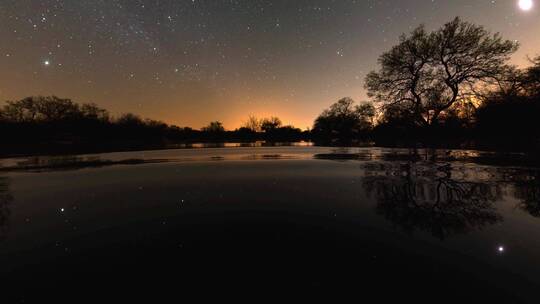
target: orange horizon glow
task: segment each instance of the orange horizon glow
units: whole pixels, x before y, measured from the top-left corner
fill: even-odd
[[[181,127],[201,128],[211,121],[221,121],[228,130],[239,128],[251,115],[261,118],[273,116],[279,117],[285,125],[291,125],[304,130],[312,127],[315,119],[322,111],[343,97],[350,97],[359,103],[368,99],[363,86],[365,77],[369,71],[376,70],[378,57],[397,43],[401,33],[408,32],[423,22],[428,29],[434,29],[457,16],[484,26],[491,32],[500,32],[503,38],[519,41],[521,46],[510,62],[522,68],[529,64],[527,57],[534,57],[540,54],[540,10],[537,5],[528,11],[521,11],[516,1],[498,2],[489,4],[479,1],[464,1],[415,3],[415,12],[402,10],[409,1],[391,4],[401,8],[401,14],[388,18],[389,12],[397,11],[381,1],[366,12],[366,3],[334,3],[335,14],[344,17],[335,22],[327,22],[326,15],[335,17],[332,10],[324,13],[315,12],[309,28],[297,26],[294,10],[287,10],[292,16],[276,25],[263,22],[257,27],[251,26],[252,20],[239,19],[230,24],[226,22],[215,28],[192,29],[196,37],[210,33],[214,39],[211,44],[181,45],[185,41],[174,35],[174,42],[169,43],[169,31],[162,40],[158,30],[145,32],[148,39],[129,41],[130,48],[119,50],[106,39],[97,44],[99,37],[87,38],[87,33],[73,24],[74,39],[67,39],[65,28],[49,25],[53,20],[67,22],[72,15],[60,15],[32,25],[24,18],[18,17],[41,8],[37,5],[5,7],[3,25],[0,29],[0,39],[11,42],[2,45],[0,49],[0,101],[15,100],[37,95],[54,95],[81,103],[93,102],[117,116],[127,112]],[[99,3],[115,13],[114,17],[119,19],[131,17],[111,6],[112,2]],[[73,9],[81,9],[78,2],[69,2]],[[302,4],[290,1],[285,7]],[[254,31],[248,36],[245,31],[248,27]],[[116,23],[102,25],[116,28]],[[126,37],[120,35],[112,37],[120,40]],[[132,24],[138,25],[138,20],[129,20]],[[210,24],[214,18],[207,20],[202,20]],[[200,9],[192,6],[186,9]],[[229,40],[219,40],[223,36]]]

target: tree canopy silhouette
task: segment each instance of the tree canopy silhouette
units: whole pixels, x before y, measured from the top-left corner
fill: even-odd
[[[56,122],[68,120],[93,119],[98,120],[109,120],[109,115],[107,111],[98,107],[94,104],[84,104],[80,105],[75,103],[69,99],[60,98],[55,96],[35,96],[26,98],[16,101],[7,101],[5,106],[0,111],[0,118],[5,121],[18,123],[25,122],[31,122],[35,123],[44,122]]]
[[[540,148],[540,126],[537,122],[537,119],[540,114],[540,56],[530,61],[534,64],[530,67],[520,70],[515,69],[511,71],[510,76],[497,90],[489,92],[482,100],[482,104],[475,111],[475,125],[478,137],[485,141],[496,142],[499,147],[503,145],[511,148],[522,147],[521,149],[536,149]]]
[[[328,140],[329,139],[343,141],[348,141],[364,137],[371,128],[375,114],[375,109],[373,105],[369,103],[365,103],[360,105],[356,105],[353,99],[347,97],[340,100],[334,104],[328,109],[323,112],[316,120],[314,125],[313,132],[317,137]]]
[[[538,56],[531,60],[532,66],[526,69],[521,79],[522,86],[524,87],[526,94],[540,100],[540,56]]]
[[[415,123],[424,126],[436,124],[443,113],[453,106],[457,101],[474,95],[479,87],[496,83],[509,68],[506,63],[511,55],[518,49],[518,43],[509,40],[505,40],[498,34],[492,34],[480,26],[456,18],[441,28],[432,32],[427,32],[424,26],[419,26],[411,34],[401,36],[399,43],[379,58],[380,70],[369,73],[365,84],[369,96],[384,104],[385,109],[394,113],[403,112],[405,116],[413,118]]]
[[[213,133],[221,133],[225,132],[225,129],[220,121],[212,121],[214,122],[210,122],[207,126],[202,128],[203,133],[204,132]]]
[[[245,122],[244,123],[242,128],[240,128],[246,130],[244,131],[255,132],[260,132],[261,130],[261,121],[256,117],[253,115],[251,115],[247,118],[249,119]]]
[[[268,133],[274,131],[282,126],[282,121],[277,117],[269,117],[271,118],[266,118],[261,121],[261,130]]]

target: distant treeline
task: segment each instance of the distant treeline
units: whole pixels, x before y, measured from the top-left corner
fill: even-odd
[[[382,146],[413,146],[463,148],[483,148],[540,152],[540,57],[530,59],[530,67],[519,69],[508,64],[509,57],[519,48],[516,42],[504,39],[498,34],[491,34],[482,27],[456,18],[437,30],[428,33],[422,25],[408,35],[402,35],[399,43],[379,58],[380,70],[369,73],[364,84],[371,101],[356,104],[351,98],[343,98],[326,110],[315,120],[313,129],[304,131],[289,125],[283,125],[278,117],[260,119],[250,116],[241,128],[228,132],[218,120],[199,130],[176,126],[130,114],[113,117],[105,110],[93,104],[78,104],[70,100],[56,97],[30,97],[17,101],[8,101],[0,110],[0,134],[2,138],[1,154],[96,151],[156,148],[165,147],[179,143],[202,142],[245,142],[263,140],[270,142],[290,142],[307,140],[326,145],[353,145],[371,143]]]
[[[202,142],[253,141],[262,140],[280,142],[291,142],[310,139],[308,133],[292,126],[283,126],[280,120],[274,117],[259,120],[251,116],[245,126],[233,131],[227,131],[218,120],[199,130],[187,127],[180,127],[149,119],[144,119],[134,114],[125,114],[114,118],[108,111],[93,104],[78,104],[69,99],[65,99],[54,96],[35,96],[16,101],[8,101],[0,110],[0,133],[2,137],[2,145],[1,154],[10,154],[74,152],[145,149],[150,148],[163,148],[179,143]]]

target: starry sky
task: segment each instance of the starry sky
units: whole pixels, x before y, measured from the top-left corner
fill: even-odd
[[[540,55],[540,1],[529,11],[519,10],[518,0],[199,0],[0,0],[0,100],[11,100],[33,95],[56,95],[70,98],[78,102],[94,102],[116,114],[131,112],[181,126],[201,127],[212,120],[221,120],[229,130],[238,127],[250,116],[279,116],[284,122],[302,128],[310,127],[318,114],[341,97],[349,96],[359,101],[367,98],[362,84],[366,74],[377,67],[377,57],[397,42],[399,35],[422,23],[432,30],[457,16],[485,26],[493,32],[501,32],[505,38],[519,41],[522,49],[513,57],[513,64],[526,66],[528,56]]]

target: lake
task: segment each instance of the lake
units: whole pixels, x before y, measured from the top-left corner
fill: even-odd
[[[334,148],[294,146],[290,147],[244,147],[169,150],[52,157],[0,159],[0,275],[4,298],[14,302],[37,302],[49,298],[77,303],[85,299],[155,299],[196,294],[201,297],[256,295],[254,299],[291,294],[305,298],[354,296],[361,300],[374,295],[382,301],[410,298],[428,302],[482,301],[535,303],[540,285],[540,169],[517,154],[501,154],[473,151],[387,149],[381,148]]]

